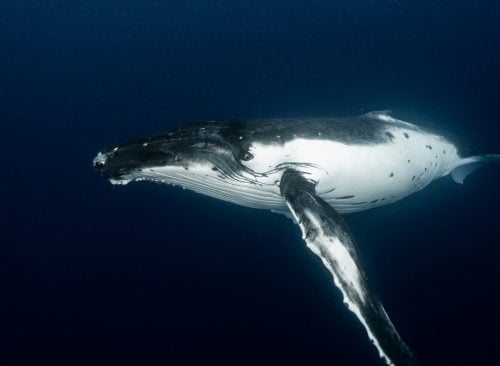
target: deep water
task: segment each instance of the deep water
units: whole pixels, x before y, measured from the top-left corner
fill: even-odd
[[[498,1],[320,0],[299,1],[3,0],[0,4],[1,238],[0,255],[0,365],[84,364],[239,365],[382,365],[359,322],[344,307],[327,271],[301,241],[299,230],[288,218],[268,212],[239,207],[180,189],[147,184],[114,187],[93,171],[91,161],[98,150],[137,136],[164,131],[186,121],[285,116],[320,116],[353,115],[372,110],[391,109],[397,117],[457,135],[488,151],[500,150],[499,104],[500,86],[500,8]],[[363,254],[369,274],[400,334],[426,365],[500,365],[499,341],[500,221],[500,164],[491,164],[471,175],[461,187],[445,177],[426,189],[394,205],[346,216]]]

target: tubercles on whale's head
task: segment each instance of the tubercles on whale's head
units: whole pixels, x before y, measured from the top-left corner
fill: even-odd
[[[180,126],[164,134],[156,135],[128,142],[99,152],[93,161],[94,168],[114,184],[126,184],[132,181],[147,180],[170,183],[168,179],[169,171],[189,171],[191,167],[202,165],[224,170],[233,169],[238,165],[238,160],[235,156],[239,151],[223,137],[224,124],[212,123],[194,123]]]

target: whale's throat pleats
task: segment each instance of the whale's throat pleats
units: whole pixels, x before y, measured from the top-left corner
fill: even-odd
[[[376,347],[380,355],[388,365],[419,365],[419,363],[402,340],[386,313],[376,293],[369,283],[363,268],[354,239],[343,219],[333,208],[315,193],[314,183],[308,180],[300,173],[294,170],[287,170],[283,175],[280,183],[281,193],[295,220],[300,227],[304,239],[307,245],[322,261],[333,276],[334,282],[341,292],[346,306],[354,313],[365,328],[371,341]]]

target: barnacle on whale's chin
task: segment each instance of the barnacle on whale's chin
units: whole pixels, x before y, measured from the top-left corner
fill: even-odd
[[[131,179],[109,179],[110,183],[114,185],[125,185],[135,180]]]
[[[111,184],[116,185],[126,185],[132,182],[148,181],[159,182],[159,180],[157,179],[151,179],[139,173],[135,173],[137,174],[131,174],[127,175],[117,178],[110,178],[109,180]]]

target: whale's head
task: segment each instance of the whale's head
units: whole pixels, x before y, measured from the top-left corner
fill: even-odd
[[[180,126],[166,133],[135,140],[106,149],[98,153],[93,162],[94,168],[114,184],[126,184],[133,181],[141,181],[145,180],[175,184],[186,186],[199,184],[200,179],[217,174],[222,177],[238,176],[246,169],[240,164],[242,151],[236,143],[238,139],[232,132],[235,128],[235,124],[210,122],[208,123],[193,123]]]

